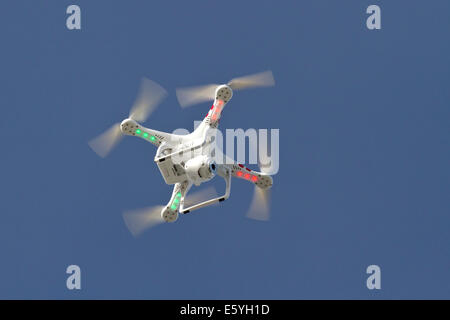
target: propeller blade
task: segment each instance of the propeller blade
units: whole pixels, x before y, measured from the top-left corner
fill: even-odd
[[[123,136],[120,129],[120,124],[116,123],[111,127],[100,135],[93,139],[88,142],[89,146],[101,157],[106,157],[111,151],[120,141]]]
[[[131,109],[129,117],[134,120],[140,122],[145,122],[153,111],[154,111],[159,104],[167,95],[166,90],[156,83],[146,78],[142,78],[139,94],[132,108]]]
[[[207,85],[185,88],[177,89],[176,94],[181,107],[187,107],[198,103],[207,101],[214,100],[215,96],[215,91],[218,85],[216,84],[211,84]]]
[[[151,207],[123,212],[123,217],[126,225],[130,232],[136,237],[146,230],[152,227],[165,222],[161,216],[161,212],[164,206],[155,206]]]
[[[184,208],[188,208],[193,205],[196,204],[215,198],[218,196],[216,191],[214,187],[211,186],[204,189],[190,194],[188,193],[184,203]]]
[[[246,216],[249,218],[262,221],[268,221],[270,217],[270,189],[263,189],[255,186],[254,194],[250,208]]]
[[[232,90],[238,90],[247,88],[258,87],[264,87],[273,86],[275,83],[273,75],[271,71],[267,71],[255,74],[236,78],[232,79],[228,84]]]
[[[255,185],[254,190],[253,198],[249,209],[246,216],[249,218],[262,221],[268,221],[270,217],[270,188],[263,189]],[[267,156],[267,144],[261,143],[259,147],[260,154],[258,156],[258,163],[260,172],[264,175],[270,175],[271,168],[263,165],[264,164],[269,163]],[[258,145],[251,144],[250,147],[257,148],[254,150],[258,150]]]

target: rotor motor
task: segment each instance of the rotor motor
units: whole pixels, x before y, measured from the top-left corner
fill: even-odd
[[[164,221],[169,222],[174,222],[178,219],[179,213],[176,211],[178,210],[173,210],[168,207],[164,207],[161,212],[161,216]]]

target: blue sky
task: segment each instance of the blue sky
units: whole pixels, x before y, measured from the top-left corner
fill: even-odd
[[[1,179],[0,192],[0,298],[65,299],[137,298],[142,299],[307,299],[450,298],[449,136],[450,28],[449,1],[230,1],[226,3],[215,1],[3,1],[0,6],[1,63],[0,88]],[[278,84],[273,88],[237,92],[222,115],[221,128],[280,128],[280,171],[274,178],[271,222],[263,223],[244,218],[252,193],[252,185],[234,180],[230,199],[221,205],[182,217],[174,224],[158,226],[135,240],[126,228],[121,215],[123,210],[167,203],[172,187],[165,184],[153,160],[155,148],[141,140],[127,137],[107,159],[101,159],[87,146],[87,141],[127,115],[143,75],[166,87],[170,95],[144,125],[162,131],[193,127],[194,120],[201,120],[209,107],[209,102],[182,111],[176,100],[175,87],[217,82],[271,68]],[[82,12],[82,31],[70,31],[65,28],[66,7],[78,3]],[[366,287],[366,268],[373,263],[382,267],[382,290],[370,292]],[[77,263],[82,269],[82,290],[66,290],[66,266]],[[377,3],[382,9],[382,30],[370,31],[366,28],[366,7]]]

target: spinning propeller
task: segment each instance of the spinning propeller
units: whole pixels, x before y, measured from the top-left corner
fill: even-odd
[[[165,97],[167,94],[166,90],[164,89],[156,83],[148,79],[142,78],[141,85],[138,97],[131,109],[128,117],[138,122],[145,122],[151,114]],[[100,157],[106,157],[111,151],[120,141],[123,137],[120,127],[120,123],[116,123],[107,130],[95,138],[89,141],[89,145]]]
[[[249,218],[262,221],[268,221],[270,218],[270,188],[263,189],[255,185],[254,188],[254,192],[251,204],[249,209],[246,215]],[[260,168],[262,173],[266,174],[264,168]]]
[[[251,219],[263,221],[268,221],[270,218],[270,188],[263,189],[255,184],[254,187],[254,191],[250,207],[246,214],[246,217]],[[224,163],[229,164],[235,164],[236,162],[220,150],[216,149],[216,152],[222,153]],[[262,175],[270,176],[271,172],[268,168],[260,166],[260,171]],[[252,143],[249,147],[255,147]],[[261,154],[267,154],[266,152]]]
[[[190,106],[202,102],[213,100],[215,99],[215,91],[219,84],[209,84],[207,85],[200,86],[178,89],[176,91],[177,97],[179,102],[182,107]],[[273,86],[275,83],[271,70],[237,78],[230,80],[227,85],[233,90],[238,90],[256,87],[264,87]]]
[[[164,222],[163,218],[161,216],[161,212],[164,206],[156,206],[133,210],[124,212],[123,217],[126,225],[130,232],[136,237],[148,229]],[[202,190],[187,195],[184,207],[189,207],[191,202],[191,204],[205,201],[205,200],[210,198],[217,197],[217,193],[214,187],[209,187]]]

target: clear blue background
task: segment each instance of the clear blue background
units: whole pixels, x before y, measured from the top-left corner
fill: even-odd
[[[426,1],[196,1],[2,1],[0,5],[0,101],[1,173],[0,196],[0,298],[158,298],[270,298],[299,299],[308,298],[450,298],[449,166],[450,2],[446,0]],[[145,125],[162,131],[193,127],[193,121],[204,118],[209,102],[183,111],[176,102],[175,87],[215,82],[268,69],[273,70],[278,86],[236,93],[221,119],[221,128],[280,128],[280,171],[274,178],[272,220],[267,224],[244,218],[252,192],[251,184],[235,180],[231,198],[219,206],[181,217],[175,224],[158,226],[135,240],[126,228],[121,215],[123,210],[167,203],[172,187],[165,185],[153,160],[155,149],[143,140],[128,138],[106,159],[101,159],[87,146],[87,141],[127,115],[143,75],[161,83],[171,94]],[[366,9],[371,3],[382,6],[382,30],[372,32],[366,28]],[[82,31],[66,30],[66,9],[69,4],[79,4],[82,11]],[[76,264],[82,268],[82,291],[66,290],[66,266]],[[365,286],[367,265],[378,264],[382,270],[382,290],[369,291]]]

